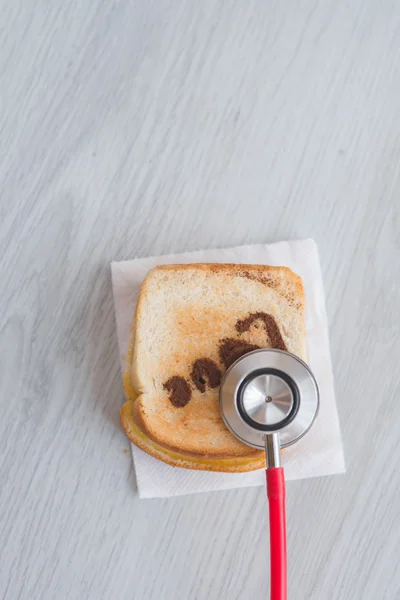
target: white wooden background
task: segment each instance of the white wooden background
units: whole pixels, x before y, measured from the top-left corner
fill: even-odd
[[[261,488],[145,502],[137,498],[128,444],[119,426],[119,408],[123,400],[110,282],[109,261],[143,255],[313,236],[319,244],[325,280],[338,403],[348,467],[348,475],[293,483],[288,486],[290,600],[395,600],[400,598],[399,544],[400,518],[399,420],[400,416],[400,3],[387,0],[225,0],[83,0],[68,2],[57,0],[0,1],[0,483],[0,598],[8,600],[262,600],[268,596],[267,505]]]

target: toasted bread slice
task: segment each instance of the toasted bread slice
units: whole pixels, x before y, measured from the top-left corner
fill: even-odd
[[[142,285],[133,326],[124,385],[129,400],[121,411],[122,424],[130,439],[145,451],[170,464],[189,468],[224,471],[244,471],[260,468],[264,463],[264,454],[239,442],[226,428],[220,416],[218,401],[219,385],[223,373],[237,358],[256,348],[275,347],[290,351],[302,358],[306,359],[306,344],[304,310],[304,293],[301,279],[288,268],[250,265],[193,264],[160,266],[149,272]]]

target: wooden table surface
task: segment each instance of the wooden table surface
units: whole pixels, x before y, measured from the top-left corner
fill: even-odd
[[[263,600],[268,594],[268,538],[266,502],[261,488],[197,495],[167,500],[138,500],[128,443],[119,426],[119,408],[123,400],[113,308],[109,263],[112,259],[313,236],[318,243],[325,282],[336,390],[348,471],[346,475],[288,484],[289,600],[399,600],[400,475],[398,450],[400,409],[400,4],[389,0],[221,1],[82,0],[75,2],[28,0],[22,3],[0,0],[0,295],[0,598],[8,600]]]

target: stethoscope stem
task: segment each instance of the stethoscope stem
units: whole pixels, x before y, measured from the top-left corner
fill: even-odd
[[[275,433],[266,435],[265,444],[267,463],[266,476],[267,492],[269,507],[270,547],[270,600],[287,600],[287,553],[286,530],[286,495],[284,474],[284,470],[280,465],[280,453],[279,434]]]
[[[281,450],[279,438],[279,433],[275,433],[267,434],[265,437],[266,464],[267,468],[277,468],[281,466],[281,461],[280,454]]]

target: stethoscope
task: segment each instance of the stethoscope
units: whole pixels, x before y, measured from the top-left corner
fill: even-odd
[[[272,349],[263,349],[250,352],[237,360],[226,372],[220,387],[220,408],[224,422],[233,435],[245,444],[260,449],[266,449],[266,481],[269,506],[270,544],[270,580],[271,600],[287,600],[287,571],[285,485],[284,472],[280,459],[280,450],[293,444],[305,435],[313,423],[317,415],[319,406],[319,390],[314,376],[307,364],[294,355],[284,351]]]

